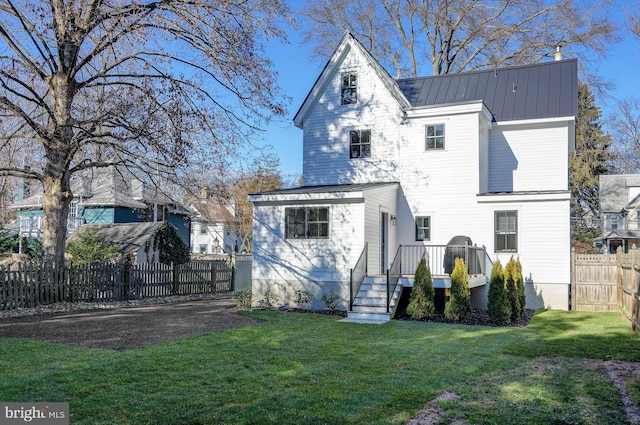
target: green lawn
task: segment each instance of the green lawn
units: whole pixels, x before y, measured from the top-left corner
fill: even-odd
[[[335,316],[258,311],[245,313],[262,320],[263,324],[122,352],[75,348],[26,340],[0,339],[0,401],[69,401],[72,424],[404,424],[443,390],[457,394],[460,398],[439,403],[443,420],[465,417],[471,424],[625,424],[625,418],[617,392],[598,360],[618,359],[640,361],[640,338],[629,330],[618,314],[594,314],[544,311],[536,315],[528,328],[498,328],[418,322],[394,321],[380,326],[338,322]]]

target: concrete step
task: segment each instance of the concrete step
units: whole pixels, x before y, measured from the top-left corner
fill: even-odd
[[[390,314],[386,313],[369,313],[349,312],[347,317],[341,321],[347,322],[370,323],[385,323],[391,320]]]

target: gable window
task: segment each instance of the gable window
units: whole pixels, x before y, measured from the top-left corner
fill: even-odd
[[[613,230],[618,230],[620,226],[621,217],[618,215],[610,215],[607,219],[606,225],[606,229],[610,231]]]
[[[328,207],[300,207],[298,208],[285,208],[285,215],[286,239],[313,239],[328,238],[329,232]]]
[[[207,234],[207,229],[208,231],[207,224],[208,223],[201,223],[200,228],[200,234]]]
[[[367,158],[371,157],[371,134],[370,130],[352,130],[349,132],[350,146],[350,158]]]
[[[341,104],[344,105],[353,104],[357,103],[357,79],[355,73],[342,73],[341,92]]]
[[[416,217],[416,241],[430,241],[431,221],[429,216],[423,216],[421,217]]]
[[[433,125],[426,125],[425,130],[426,133],[425,138],[425,150],[443,150],[445,147],[444,124],[435,124]]]
[[[517,211],[495,211],[495,242],[496,252],[517,252]]]

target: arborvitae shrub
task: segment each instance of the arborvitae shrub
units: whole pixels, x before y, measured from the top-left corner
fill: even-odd
[[[520,298],[517,290],[516,283],[516,262],[512,257],[505,267],[504,272],[505,283],[507,295],[507,298],[511,308],[511,320],[516,320],[520,318],[522,314],[522,309],[520,303]]]
[[[491,275],[488,297],[488,315],[491,320],[496,323],[506,323],[510,321],[511,317],[511,308],[509,303],[507,297],[502,266],[500,262],[496,261],[493,265]]]
[[[521,309],[521,317],[524,313],[526,308],[526,296],[521,264],[519,258],[516,261],[516,286],[519,298]]]
[[[433,316],[435,312],[435,304],[434,300],[435,292],[430,271],[426,263],[426,259],[422,259],[417,268],[414,277],[414,282],[410,297],[409,303],[407,307],[407,312],[413,319],[420,319]]]
[[[470,292],[468,284],[468,276],[464,261],[462,258],[456,258],[454,268],[451,275],[452,282],[451,285],[451,296],[445,307],[445,317],[455,320],[470,320],[472,316],[472,310],[470,298]]]

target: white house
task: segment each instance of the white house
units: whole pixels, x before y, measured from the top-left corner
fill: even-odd
[[[239,241],[232,224],[234,217],[234,207],[203,202],[199,204],[189,206],[195,212],[191,219],[191,239],[190,252],[197,254],[230,254],[238,249]]]
[[[393,314],[393,292],[408,284],[422,252],[428,259],[436,288],[448,289],[447,245],[454,237],[474,243],[478,249],[460,246],[470,268],[473,304],[485,306],[491,260],[499,259],[504,266],[512,256],[520,258],[525,276],[528,308],[568,309],[570,277],[570,193],[568,189],[568,157],[574,146],[574,129],[577,112],[577,60],[565,60],[461,74],[394,80],[352,35],[345,34],[294,118],[295,125],[303,130],[303,187],[250,195],[254,205],[253,250],[253,298],[260,299],[268,289],[282,303],[291,303],[296,289],[316,294],[314,305],[322,309],[321,295],[333,291],[340,296],[342,307],[354,312],[363,305],[378,303],[373,298],[385,298],[387,311]],[[375,288],[361,283],[363,275],[384,275],[376,296]]]
[[[599,201],[602,223],[602,235],[595,241],[604,253],[615,253],[617,249],[621,248],[623,252],[627,252],[633,245],[640,246],[640,174],[626,174],[624,175],[599,175]]]

